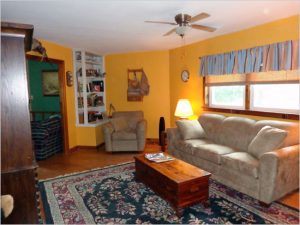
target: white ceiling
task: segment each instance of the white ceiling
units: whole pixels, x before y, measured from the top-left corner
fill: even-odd
[[[82,48],[97,53],[104,54],[141,51],[170,49],[180,46],[182,43],[181,38],[175,34],[164,37],[162,35],[174,27],[170,25],[144,23],[145,20],[157,20],[173,22],[175,15],[179,13],[186,13],[192,16],[202,12],[208,13],[212,16],[197,22],[199,24],[217,27],[219,29],[212,33],[195,30],[191,30],[187,33],[185,43],[190,43],[220,35],[233,32],[293,15],[299,14],[299,1],[275,0],[253,0],[249,1],[245,0],[223,0],[219,1],[213,0],[197,0],[192,1],[178,0],[154,0],[150,1],[136,0],[128,0],[118,1],[114,0],[50,1],[5,1],[1,0],[1,20],[4,21],[34,24],[34,36],[39,39],[45,39],[51,41],[73,48]]]

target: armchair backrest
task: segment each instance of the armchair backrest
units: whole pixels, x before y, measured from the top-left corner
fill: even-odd
[[[112,117],[113,118],[115,118],[122,117],[126,119],[128,123],[128,126],[132,129],[136,129],[136,126],[138,122],[144,119],[144,115],[143,111],[120,111],[116,112],[113,112]]]

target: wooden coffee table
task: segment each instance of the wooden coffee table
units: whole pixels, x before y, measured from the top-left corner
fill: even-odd
[[[210,173],[176,158],[171,161],[159,163],[152,162],[146,159],[143,154],[135,157],[136,179],[144,183],[148,186],[155,192],[170,203],[175,208],[177,216],[181,216],[185,207],[202,202],[207,204],[209,196],[208,190]]]

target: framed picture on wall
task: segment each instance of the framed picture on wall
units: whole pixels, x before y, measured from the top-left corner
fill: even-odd
[[[58,71],[42,71],[42,85],[43,95],[46,96],[58,96],[59,94],[59,82]]]

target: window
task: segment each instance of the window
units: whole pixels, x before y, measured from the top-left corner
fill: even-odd
[[[238,85],[234,86],[213,86],[209,88],[209,94],[210,98],[209,99],[209,103],[210,107],[232,108],[239,109],[245,109],[245,100],[244,102],[245,96],[245,86],[241,85]]]
[[[217,76],[211,75],[205,76],[204,83],[204,101],[206,110],[233,113],[263,116],[268,116],[280,118],[295,119],[299,119],[300,106],[300,96],[299,73],[296,69],[292,71],[281,71],[263,72],[247,74],[219,75]]]
[[[251,85],[251,99],[250,108],[251,110],[260,111],[280,112],[287,113],[299,113],[299,84],[259,84],[255,85]]]

